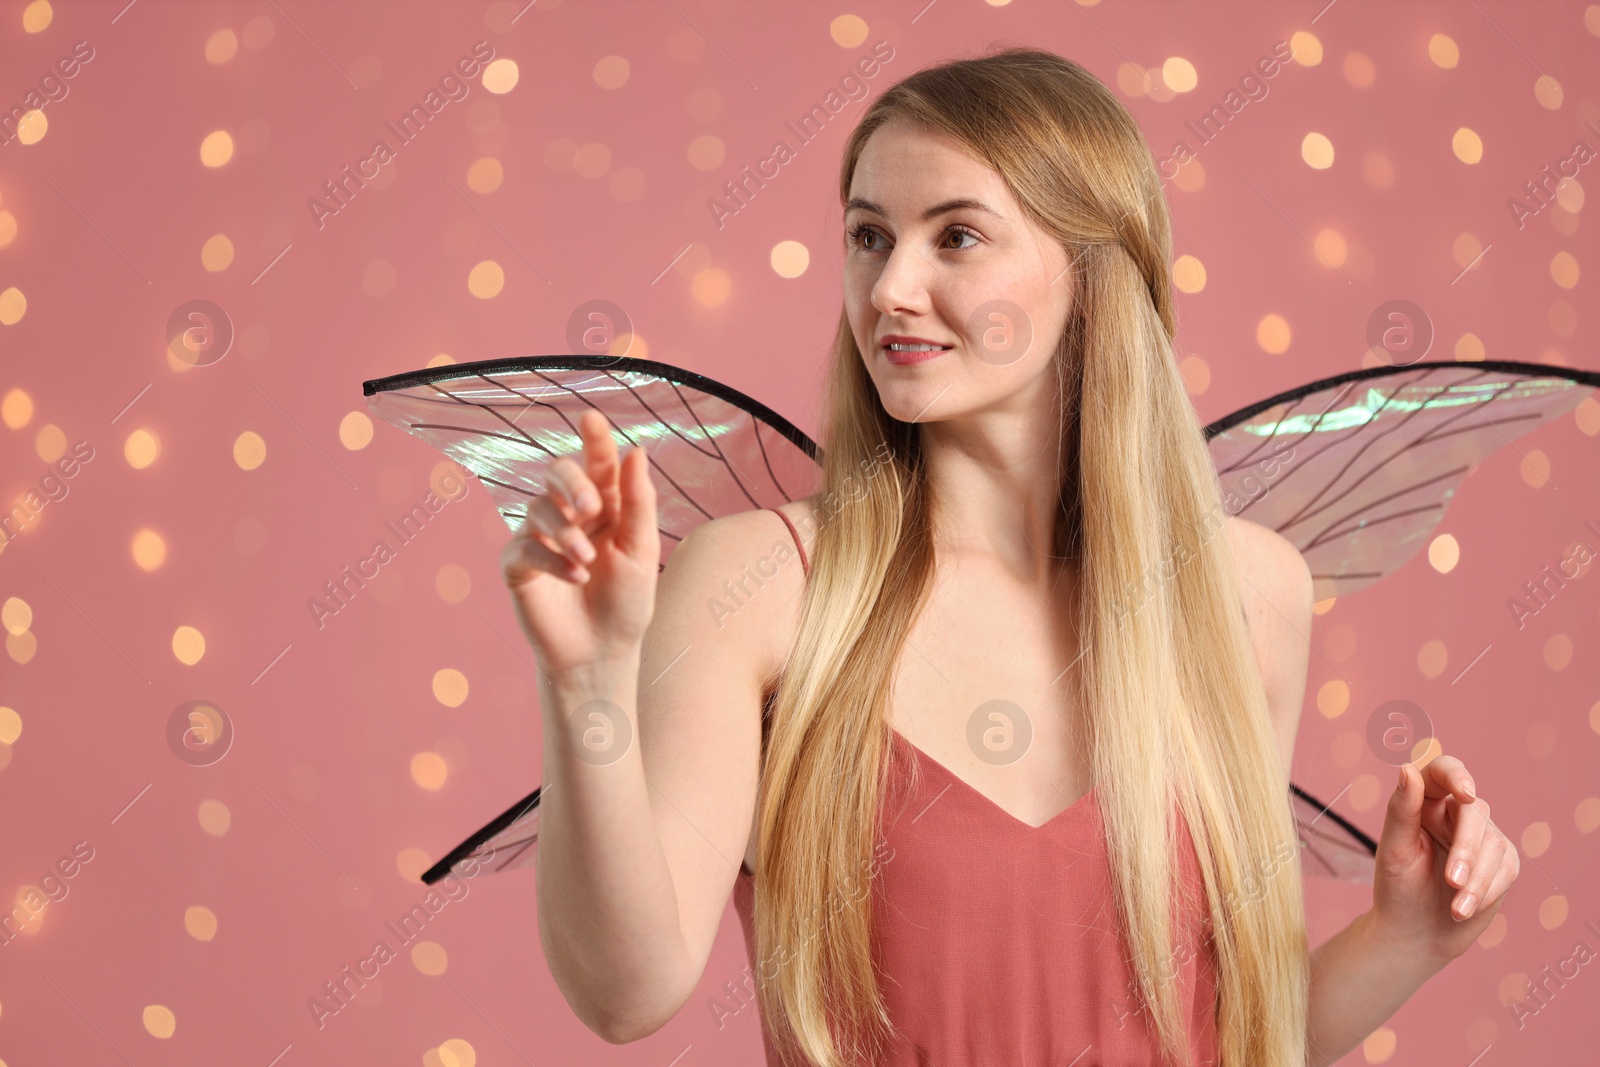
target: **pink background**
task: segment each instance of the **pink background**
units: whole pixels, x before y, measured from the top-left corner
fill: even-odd
[[[567,316],[598,297],[626,308],[648,355],[729,382],[816,434],[819,382],[840,302],[839,150],[863,103],[851,103],[815,142],[799,146],[784,124],[815,105],[881,39],[895,52],[867,84],[874,95],[924,64],[1002,43],[1035,43],[1079,60],[1116,88],[1119,67],[1185,57],[1199,74],[1193,91],[1124,97],[1160,156],[1274,43],[1308,31],[1322,44],[1319,64],[1290,63],[1193,164],[1191,189],[1169,182],[1177,253],[1205,264],[1205,288],[1180,295],[1180,354],[1206,421],[1282,390],[1364,365],[1366,317],[1394,297],[1421,303],[1439,332],[1431,359],[1489,357],[1598,368],[1593,294],[1600,250],[1580,207],[1591,169],[1519,231],[1506,202],[1600,126],[1600,12],[1581,3],[1227,3],[907,3],[557,2],[519,3],[60,3],[42,32],[23,31],[24,2],[0,2],[0,94],[7,112],[81,39],[95,50],[47,108],[43,139],[0,146],[3,289],[20,289],[27,312],[0,330],[0,389],[14,418],[0,433],[0,500],[34,489],[65,446],[87,440],[95,455],[0,555],[8,654],[0,659],[0,700],[23,729],[0,754],[0,903],[7,905],[83,840],[95,851],[30,929],[0,948],[0,1058],[9,1064],[121,1062],[142,1064],[465,1063],[464,1040],[480,1063],[752,1063],[761,1053],[753,1009],[718,1026],[708,1005],[746,964],[732,909],[698,991],[677,1018],[645,1042],[610,1047],[577,1022],[541,961],[532,870],[477,880],[426,927],[448,964],[430,976],[403,953],[319,1031],[306,1003],[426,893],[413,874],[536,783],[539,735],[531,664],[497,573],[506,527],[475,483],[320,631],[306,603],[425,495],[438,453],[381,422],[366,447],[347,447],[340,421],[364,410],[361,381],[428,365],[567,351]],[[1523,873],[1485,941],[1426,986],[1348,1062],[1469,1063],[1570,1063],[1591,1056],[1600,977],[1586,966],[1520,1032],[1504,999],[1596,937],[1600,750],[1600,600],[1587,571],[1518,632],[1506,602],[1579,539],[1600,548],[1600,408],[1584,408],[1482,464],[1443,520],[1462,557],[1448,574],[1418,555],[1397,575],[1318,616],[1294,778],[1376,837],[1394,771],[1365,748],[1365,717],[1383,700],[1404,696],[1425,706],[1525,855]],[[520,68],[514,89],[492,95],[478,79],[320,230],[306,204],[480,40]],[[224,307],[239,335],[222,361],[191,369],[166,354],[166,323],[176,307],[196,298]],[[225,759],[204,768],[179,762],[165,741],[172,709],[198,697],[218,701],[238,732]],[[706,201],[781,138],[797,156],[719,230]],[[1370,903],[1370,887],[1308,880],[1312,942],[1324,941]],[[814,258],[800,278],[778,277],[768,255],[783,240],[803,242]],[[468,292],[469,272],[484,259],[504,268],[504,290],[485,300]],[[139,470],[124,458],[124,441],[141,428],[160,440],[159,457]],[[433,791],[412,779],[414,755],[441,754],[449,779]],[[1256,342],[1267,315],[1287,321],[1293,341],[1275,356]],[[160,535],[166,559],[147,572],[131,550],[141,529]],[[468,680],[460,707],[435,698],[434,674],[452,668]],[[236,149],[223,167],[202,166],[200,145],[226,129]],[[1315,130],[1335,146],[1332,166],[1313,170],[1299,146]],[[483,156],[504,166],[497,190],[473,192],[468,171]],[[246,431],[265,439],[265,462],[241,470],[232,448]],[[186,666],[172,648],[179,626],[204,635],[204,657]],[[200,250],[217,233],[232,240],[232,264],[208,273]],[[1337,272],[1308,243],[1326,228],[1349,248]],[[1482,137],[1482,162],[1461,163],[1450,144],[1462,125]],[[207,62],[206,40],[225,29],[243,40],[228,62]],[[1458,42],[1460,65],[1444,70],[1427,53],[1435,32]],[[604,89],[593,72],[610,55],[629,61],[626,84]],[[200,826],[202,801],[226,804],[231,825],[218,837]],[[141,1020],[151,1004],[171,1010],[177,1028],[160,1039]],[[212,941],[185,932],[186,908],[216,914]],[[1550,265],[1564,251],[1582,268],[1575,288],[1557,284]],[[1348,679],[1349,707],[1317,705],[1324,684]],[[718,137],[726,156],[692,163],[692,142]],[[1560,83],[1559,107],[1535,99],[1539,71]]]

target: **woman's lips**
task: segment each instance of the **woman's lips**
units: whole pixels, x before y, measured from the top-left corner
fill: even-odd
[[[890,364],[900,366],[918,364],[946,353],[949,348],[914,351],[896,351],[886,345],[881,347]]]

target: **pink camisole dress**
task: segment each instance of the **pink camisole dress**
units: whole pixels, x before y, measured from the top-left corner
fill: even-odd
[[[1109,861],[1094,789],[1041,826],[1031,827],[1012,816],[892,730],[890,788],[884,789],[883,835],[871,893],[877,966],[891,1019],[900,1035],[881,1060],[881,1067],[950,1067],[1034,1065],[1065,1067],[1168,1067],[1133,989],[1127,951],[1116,936]],[[1181,827],[1180,872],[1194,890],[1195,907],[1179,914],[1179,948],[1164,971],[1179,988],[1194,1067],[1215,1064],[1216,960],[1196,855]],[[754,874],[742,865],[732,893],[754,972]],[[763,1018],[762,1037],[769,1067],[779,1067],[771,1032]],[[797,531],[786,515],[774,508],[790,529],[807,576],[810,567]],[[909,777],[911,761],[921,764],[915,790]]]

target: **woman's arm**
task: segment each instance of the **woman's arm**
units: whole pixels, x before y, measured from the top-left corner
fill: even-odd
[[[1380,929],[1373,912],[1369,910],[1310,954],[1310,1011],[1308,1023],[1308,1067],[1325,1067],[1344,1056],[1393,1015],[1442,966],[1414,946],[1403,944]]]

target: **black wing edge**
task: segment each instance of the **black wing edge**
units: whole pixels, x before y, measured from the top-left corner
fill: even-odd
[[[424,884],[431,885],[443,879],[450,871],[452,867],[509,826],[525,816],[538,805],[542,790],[542,785],[495,818],[448,853],[420,876]]]
[[[1271,397],[1224,416],[1205,427],[1206,441],[1270,408],[1349,381],[1385,377],[1424,368],[1476,369],[1494,371],[1508,371],[1535,377],[1557,377],[1600,389],[1600,372],[1530,362],[1489,360],[1483,361],[1449,361],[1421,362],[1400,366],[1383,366],[1348,372],[1311,382]]]
[[[693,388],[739,407],[776,430],[820,464],[823,454],[821,447],[809,436],[787,419],[759,401],[715,379],[660,361],[606,355],[556,354],[450,364],[363,381],[363,396],[426,384],[435,384],[457,378],[471,378],[516,370],[590,370],[647,373],[675,384]]]
[[[1375,857],[1377,844],[1370,836],[1332,810],[1331,805],[1325,804],[1301,787],[1291,782],[1290,789],[1293,794],[1316,808],[1323,814],[1330,818],[1340,827],[1347,832]]]

